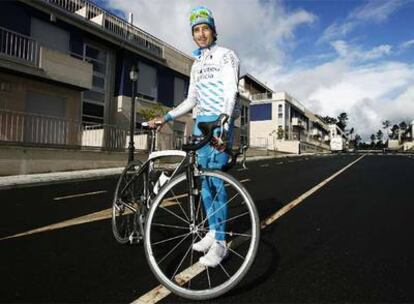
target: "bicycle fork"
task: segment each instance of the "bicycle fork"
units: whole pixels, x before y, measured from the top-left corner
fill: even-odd
[[[189,204],[190,214],[190,231],[193,232],[193,239],[198,230],[197,224],[196,221],[197,214],[196,213],[196,197],[200,195],[199,190],[196,183],[195,178],[194,170],[195,166],[195,153],[196,152],[193,151],[189,152],[189,165],[186,172],[188,183]]]

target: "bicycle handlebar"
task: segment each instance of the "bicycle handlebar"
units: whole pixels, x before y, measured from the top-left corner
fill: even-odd
[[[194,151],[199,149],[207,144],[212,140],[214,132],[215,129],[219,128],[223,129],[224,124],[226,123],[228,119],[228,115],[225,114],[221,114],[217,120],[212,122],[201,122],[197,125],[203,134],[204,138],[199,142],[195,144],[186,144],[182,146],[182,150],[185,151]]]

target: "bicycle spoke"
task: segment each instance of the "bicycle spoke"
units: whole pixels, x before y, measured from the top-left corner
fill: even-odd
[[[199,227],[204,224],[204,223],[208,218],[210,216],[210,217],[214,215],[229,204],[233,199],[239,195],[239,193],[236,194],[229,200],[219,208],[216,210],[210,215],[206,217],[203,221],[203,222],[196,226],[198,226]],[[213,202],[214,204],[214,199]]]
[[[182,221],[189,225],[191,224],[186,220],[181,217],[175,213],[164,207],[160,205],[159,207],[163,210],[164,210],[171,214]]]
[[[223,271],[227,276],[228,278],[232,278],[231,277],[224,267],[220,261],[219,265]]]
[[[176,277],[175,276],[181,266],[188,254],[192,248],[192,245],[190,245],[185,254],[181,260],[174,273],[171,278],[171,280],[174,280],[172,279]]]
[[[176,203],[179,207],[183,213],[185,217],[188,220],[186,221],[190,221],[187,215],[182,207],[180,202],[178,200],[173,190],[171,188],[170,192],[171,191],[176,202]]]
[[[193,264],[194,256],[194,249],[193,251],[192,247],[194,244],[194,240],[195,238],[193,233],[191,248],[191,254],[189,266],[190,268]],[[188,288],[192,289],[191,288],[191,283],[192,279],[191,277],[188,283]]]
[[[229,246],[228,245],[228,249],[237,256],[243,260],[245,260],[245,257],[244,257],[235,251]]]
[[[186,237],[185,237],[175,246],[158,262],[160,264],[175,250],[178,246],[188,238],[188,236],[192,234],[193,233],[189,232]]]
[[[155,226],[168,228],[172,228],[184,230],[188,230],[189,229],[188,227],[173,225],[165,224],[157,223],[153,223],[152,226]]]
[[[228,219],[217,223],[219,225],[229,222],[237,218],[239,218],[246,215],[250,215],[249,214],[248,210],[247,212],[240,214]]]
[[[173,237],[160,241],[158,241],[154,243],[152,243],[152,245],[156,245],[167,242],[172,240],[181,238],[185,237],[188,233],[184,233],[186,234],[183,234]]]
[[[209,270],[207,266],[204,266],[206,271],[208,282],[210,290],[211,288],[211,281],[209,273]]]
[[[252,235],[240,233],[234,232],[220,232],[216,231],[217,234],[223,234],[231,236],[238,236],[247,237],[251,238],[252,236]],[[208,230],[210,229],[199,229],[199,231],[206,232],[210,231]]]

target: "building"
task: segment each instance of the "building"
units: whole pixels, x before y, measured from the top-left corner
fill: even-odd
[[[107,151],[125,151],[131,106],[131,82],[128,75],[132,66],[137,66],[139,70],[136,93],[137,122],[143,119],[140,115],[142,109],[157,106],[172,108],[185,99],[193,59],[180,51],[94,4],[83,0],[21,0],[17,1],[0,1],[0,140],[3,148],[12,145],[15,152],[22,146],[33,151],[31,162],[36,162],[38,147],[52,149],[69,150],[72,159],[86,159],[80,168],[86,168],[88,164],[85,148],[90,146]],[[190,115],[165,127],[163,131],[166,136],[161,142],[170,147],[178,146],[190,132],[193,123]],[[1,155],[0,159],[16,164],[17,173],[34,172],[29,167],[23,168],[10,155]],[[101,164],[108,166],[113,165],[113,154]],[[97,158],[104,157],[105,153],[95,154],[91,156],[98,167]],[[117,159],[127,159],[123,154]],[[45,167],[36,171],[50,170]]]
[[[401,150],[405,151],[414,150],[414,119],[405,130],[398,129],[398,138],[396,139],[389,139],[387,142],[387,148],[390,150]]]
[[[252,96],[252,102],[250,106],[250,141],[252,146],[266,147],[268,149],[290,153],[297,153],[309,151],[329,151],[329,127],[313,113],[308,110],[295,98],[285,92],[267,92],[257,94]]]
[[[248,73],[240,77],[239,82],[239,90],[241,107],[240,128],[240,140],[242,144],[246,145],[250,145],[250,106],[253,96],[259,94],[271,94],[272,90],[258,80],[250,74]]]

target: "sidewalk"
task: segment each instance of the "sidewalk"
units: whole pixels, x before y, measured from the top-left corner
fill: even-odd
[[[45,173],[37,174],[19,175],[0,177],[0,190],[14,189],[28,187],[46,185],[56,184],[64,182],[69,182],[91,180],[102,179],[110,177],[115,177],[121,174],[123,167],[116,168],[101,169],[89,170],[85,170],[62,172]],[[279,158],[288,158],[319,154],[320,153],[306,153],[298,155],[284,155],[262,156],[252,156],[247,158],[245,162],[249,162],[261,160]],[[240,158],[237,163],[241,162]]]

